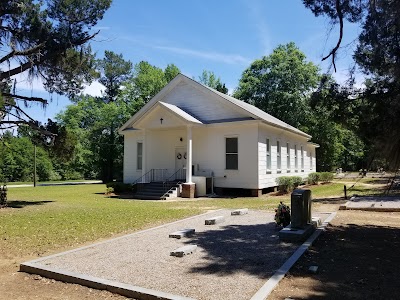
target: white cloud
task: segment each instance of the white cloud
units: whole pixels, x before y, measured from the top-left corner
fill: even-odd
[[[251,61],[251,60],[240,55],[230,54],[226,54],[214,52],[202,51],[195,50],[184,48],[175,47],[161,46],[156,46],[153,48],[157,49],[164,50],[179,54],[211,60],[225,63],[229,64],[233,64],[248,65]]]
[[[98,97],[102,96],[102,92],[104,92],[105,88],[105,86],[100,83],[101,82],[95,81],[90,84],[91,85],[86,85],[82,93],[85,94],[96,97]]]

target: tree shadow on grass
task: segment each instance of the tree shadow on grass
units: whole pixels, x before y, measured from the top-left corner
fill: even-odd
[[[23,208],[27,206],[31,206],[42,205],[53,202],[55,201],[50,201],[46,200],[42,201],[32,201],[14,200],[9,200],[11,201],[7,201],[7,207],[12,208]]]
[[[328,227],[327,231],[316,241],[308,253],[303,256],[290,271],[292,282],[297,283],[296,278],[311,278],[313,283],[302,288],[309,290],[305,293],[309,296],[302,295],[300,299],[399,299],[399,293],[400,279],[398,275],[398,267],[400,263],[400,257],[397,252],[400,247],[400,228],[396,227],[349,224],[345,226]],[[308,268],[312,265],[319,266],[318,275],[309,275]],[[291,294],[295,299],[297,295]]]
[[[274,222],[265,224],[247,225],[230,225],[197,233],[185,243],[196,245],[205,251],[205,255],[201,258],[200,262],[191,268],[191,272],[195,273],[212,274],[216,274],[220,276],[228,276],[234,273],[243,272],[263,278],[268,278],[286,261],[299,245],[281,242],[278,237],[278,233],[281,228],[277,228]]]

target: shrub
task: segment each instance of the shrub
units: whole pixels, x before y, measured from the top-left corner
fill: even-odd
[[[325,183],[331,182],[332,181],[334,177],[333,173],[329,172],[322,172],[320,173],[319,174],[319,180]]]
[[[106,190],[106,195],[110,195],[110,194],[114,193],[114,188],[110,187],[107,187]]]
[[[286,205],[281,201],[276,210],[275,208],[275,221],[277,225],[278,226],[282,225],[285,227],[289,225],[291,220],[290,209],[290,207]]]
[[[308,176],[307,180],[309,184],[318,184],[319,178],[319,173],[315,172],[314,173],[310,173]]]
[[[302,177],[298,176],[294,176],[292,177],[293,183],[293,187],[296,188],[300,185],[303,184],[304,180],[303,181]]]
[[[293,190],[294,186],[294,182],[293,177],[287,176],[284,176],[276,178],[276,182],[278,185],[279,191],[283,193],[287,193]]]
[[[110,182],[106,184],[107,190],[108,192],[108,188],[112,188],[114,193],[120,193],[125,192],[132,191],[132,187],[130,184],[126,184],[121,182]]]

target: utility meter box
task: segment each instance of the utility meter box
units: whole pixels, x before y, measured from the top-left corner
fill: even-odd
[[[291,228],[297,228],[302,229],[306,227],[307,225],[311,223],[311,191],[307,189],[295,189],[291,195]]]

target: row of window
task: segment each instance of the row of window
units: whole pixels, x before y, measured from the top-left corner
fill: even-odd
[[[271,172],[271,146],[270,139],[266,138],[266,166],[267,172]],[[276,154],[277,162],[277,169],[279,172],[282,168],[282,147],[280,141],[277,141],[276,144],[277,150]],[[288,173],[292,169],[291,162],[291,151],[290,144],[286,142],[286,168]],[[298,149],[297,145],[294,145],[294,160],[295,164],[294,168],[297,173],[298,170]],[[304,156],[303,145],[300,148],[300,154],[301,170],[304,170]],[[310,169],[313,169],[313,162],[311,152],[309,157],[310,161]]]
[[[238,170],[238,137],[230,137],[225,139],[226,145],[226,169],[231,170]],[[270,139],[266,138],[266,164],[267,172],[271,172],[271,144]],[[277,169],[281,171],[282,165],[282,149],[280,141],[276,141],[277,150],[276,154],[277,162]],[[286,142],[286,168],[289,173],[291,169],[291,153],[290,144]],[[295,170],[298,171],[298,146],[294,144],[294,154]],[[300,146],[300,156],[301,170],[304,170],[304,155],[303,146]],[[309,157],[310,161],[310,169],[314,168],[313,167],[313,162],[311,152]]]
[[[226,160],[226,170],[238,170],[238,137],[231,137],[225,138]],[[266,164],[267,172],[271,172],[271,146],[270,139],[266,138]],[[143,144],[142,142],[137,142],[137,169],[142,170]],[[277,169],[281,171],[282,159],[282,151],[280,141],[276,141],[277,150],[276,154],[277,162]],[[286,147],[287,151],[286,156],[286,166],[289,173],[291,166],[290,147],[289,143],[286,143]],[[298,171],[298,152],[297,145],[294,145],[294,154],[295,170]],[[304,170],[304,153],[302,145],[300,148],[301,165],[301,169]],[[310,153],[310,169],[314,168],[313,167],[313,162],[311,152]]]

